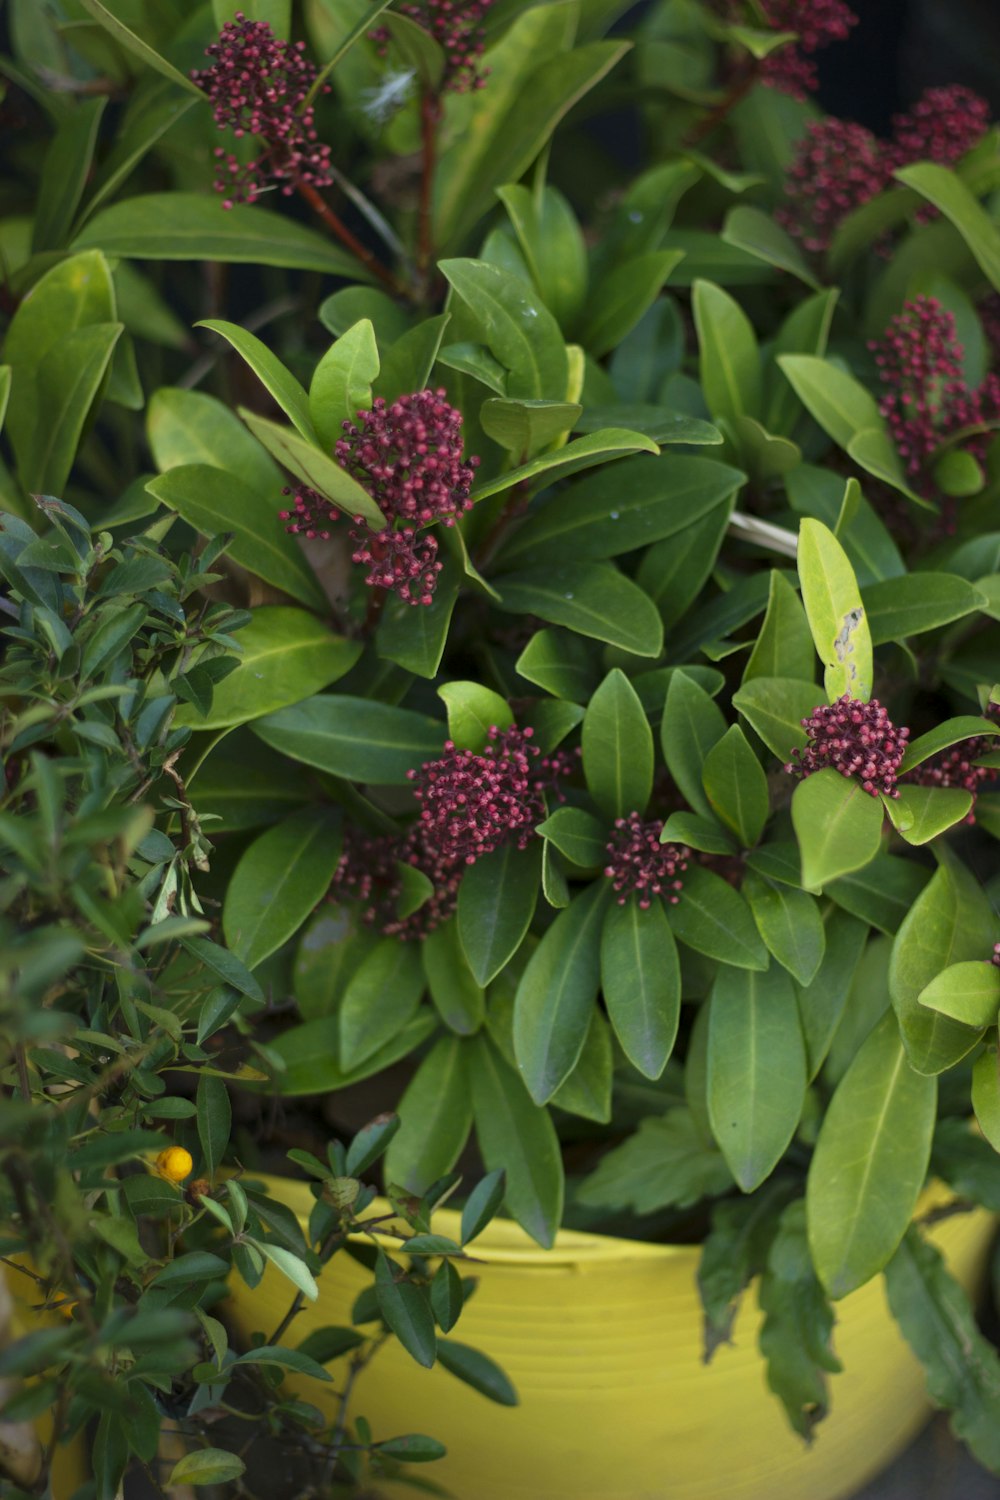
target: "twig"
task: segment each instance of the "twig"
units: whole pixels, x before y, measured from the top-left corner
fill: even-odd
[[[417,264],[420,281],[424,284],[433,261],[433,227],[432,223],[433,189],[437,155],[437,130],[441,115],[440,104],[436,94],[426,90],[422,95],[421,108],[422,171],[420,190]]]
[[[730,519],[728,530],[732,535],[786,556],[794,560],[797,556],[798,537],[795,533],[766,521],[735,510]]]
[[[352,233],[311,184],[299,182],[298,192],[310,205],[331,233],[374,275],[381,281],[394,296],[410,296],[409,292],[361,241]]]
[[[754,59],[750,65],[739,73],[734,80],[727,94],[714,109],[693,126],[684,138],[683,145],[690,147],[697,145],[715,129],[724,122],[732,110],[751,90],[758,78],[758,64]]]

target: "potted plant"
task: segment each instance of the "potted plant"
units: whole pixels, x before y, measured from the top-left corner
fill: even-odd
[[[394,1202],[429,1191],[471,1155],[504,1177],[505,1220],[483,1236],[468,1326],[521,1390],[519,1410],[474,1416],[437,1377],[385,1358],[357,1384],[377,1432],[399,1409],[452,1411],[443,1480],[462,1494],[650,1493],[843,1494],[886,1459],[920,1420],[922,1374],[889,1334],[880,1289],[958,1431],[993,1468],[997,1363],[960,1286],[975,1287],[990,1231],[1000,1198],[995,883],[997,476],[995,134],[981,100],[938,89],[895,120],[889,140],[820,114],[809,99],[817,50],[854,24],[847,5],[656,4],[634,18],[626,6],[315,3],[144,29],[97,0],[82,0],[120,71],[174,104],[142,192],[118,199],[114,163],[52,233],[62,260],[22,259],[5,351],[15,379],[47,379],[34,329],[68,303],[82,330],[109,321],[79,288],[85,275],[123,286],[142,354],[164,261],[248,262],[298,273],[250,315],[244,281],[209,280],[205,355],[150,394],[145,429],[156,477],[139,474],[121,504],[169,533],[234,534],[227,553],[252,604],[239,671],[183,705],[182,777],[194,811],[215,814],[216,856],[196,887],[220,911],[220,937],[275,1006],[254,1037],[266,1078],[242,1093],[257,1135],[262,1094],[295,1141],[367,1107],[369,1086],[400,1114],[382,1179]],[[644,155],[634,172],[606,160],[587,131],[586,111],[631,104]],[[10,411],[14,509],[46,473],[23,400]],[[418,1264],[411,1281],[420,1330],[395,1331],[419,1363],[435,1360],[434,1295]],[[333,1324],[383,1316],[340,1256]],[[248,1304],[264,1308],[275,1283],[270,1270]],[[460,1243],[447,1209],[432,1231]]]

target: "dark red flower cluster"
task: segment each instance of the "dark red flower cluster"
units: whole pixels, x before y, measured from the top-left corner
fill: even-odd
[[[336,460],[360,483],[386,516],[387,527],[375,533],[357,516],[348,534],[356,545],[352,560],[368,567],[367,585],[396,592],[407,604],[430,605],[441,566],[437,539],[419,529],[437,520],[450,527],[471,505],[470,492],[479,458],[462,459],[462,414],[444,399],[444,390],[426,390],[399,398],[390,407],[379,397],[370,411],[358,412],[358,425],[344,422],[344,437],[335,444]],[[284,491],[294,497],[294,508],[279,512],[291,533],[327,540],[338,511],[311,487]]]
[[[932,787],[961,789],[972,793],[974,802],[965,822],[975,823],[975,797],[985,782],[994,781],[1000,774],[999,768],[976,765],[976,761],[1000,747],[1000,738],[987,735],[978,735],[943,750],[906,773],[904,781]],[[989,704],[983,713],[983,717],[1000,724],[1000,705]]]
[[[818,706],[811,716],[801,721],[810,741],[805,749],[793,751],[793,761],[785,765],[786,771],[804,778],[822,769],[831,768],[846,777],[855,777],[870,796],[898,797],[897,777],[909,735],[908,728],[897,729],[876,698],[864,703],[845,694],[832,704]]]
[[[963,350],[957,339],[954,316],[932,297],[920,296],[904,304],[903,311],[892,319],[882,338],[870,344],[885,392],[879,404],[911,484],[921,493],[930,497],[936,492],[929,462],[944,440],[969,428],[975,429],[1000,416],[1000,378],[990,373],[981,386],[972,390],[966,385],[961,366]],[[980,460],[985,456],[983,439],[973,432],[962,446]]]
[[[253,202],[269,183],[279,184],[282,192],[289,195],[299,183],[326,187],[332,180],[329,146],[317,144],[313,107],[304,103],[317,71],[304,54],[304,43],[292,44],[275,37],[267,21],[249,21],[241,11],[223,27],[217,42],[205,49],[213,61],[210,67],[192,72],[192,80],[207,93],[218,129],[231,128],[237,138],[257,137],[264,148],[253,160],[243,162],[220,146],[215,152],[217,161],[216,190],[226,195],[224,207],[230,208],[237,202]]]
[[[419,25],[437,41],[445,54],[445,70],[438,89],[462,93],[483,87],[487,73],[479,66],[485,43],[482,21],[494,0],[406,0],[397,7],[399,12]],[[386,53],[390,40],[388,27],[380,27],[371,34],[382,55]]]
[[[366,837],[350,827],[345,836],[343,852],[332,882],[330,896],[336,902],[355,900],[362,904],[361,918],[365,925],[374,927],[384,936],[394,936],[403,941],[420,941],[454,913],[464,862],[445,859],[427,849],[421,841],[419,826],[414,826],[407,834]],[[421,906],[402,918],[398,913],[403,886],[400,864],[408,865],[424,874],[433,885],[433,892]]]
[[[690,850],[671,843],[660,843],[660,837],[664,824],[662,818],[644,821],[638,812],[632,812],[627,817],[616,820],[613,834],[607,846],[609,862],[603,871],[618,895],[618,903],[623,906],[630,895],[635,894],[641,909],[647,910],[655,897],[660,896],[670,904],[677,904],[683,883],[680,877],[687,868]]]
[[[765,83],[799,99],[814,91],[819,86],[814,54],[832,42],[846,39],[852,26],[857,25],[858,17],[843,0],[761,0],[760,8],[769,27],[777,31],[797,32],[797,39],[771,53],[765,58],[761,70],[761,78]]]
[[[1000,941],[994,945],[994,946],[991,962],[1000,968]]]
[[[408,773],[421,810],[418,822],[422,844],[439,858],[470,864],[510,841],[523,849],[546,814],[544,793],[555,792],[561,801],[560,780],[572,770],[575,757],[564,750],[545,757],[532,742],[532,730],[513,727],[502,731],[492,725],[483,753],[460,749],[448,740],[441,756]]]
[[[823,253],[829,246],[838,225],[849,212],[892,186],[894,171],[922,159],[949,166],[966,154],[989,127],[989,103],[962,86],[926,90],[910,112],[894,116],[892,139],[883,141],[853,122],[829,118],[809,125],[788,171],[784,188],[789,205],[778,213],[781,223],[813,253]],[[929,204],[917,214],[922,221],[935,216],[936,212]],[[777,63],[784,49],[774,55]]]

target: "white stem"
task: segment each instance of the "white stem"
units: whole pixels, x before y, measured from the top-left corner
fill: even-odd
[[[798,539],[795,533],[764,520],[736,511],[731,517],[728,529],[730,533],[743,539],[784,555],[794,560],[797,556],[797,547]]]

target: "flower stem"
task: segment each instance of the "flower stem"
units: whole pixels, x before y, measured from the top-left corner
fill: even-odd
[[[441,117],[440,102],[434,93],[427,91],[422,95],[421,106],[422,171],[420,193],[417,262],[418,272],[422,282],[426,281],[434,256],[432,215],[434,179],[437,161],[437,128]]]

